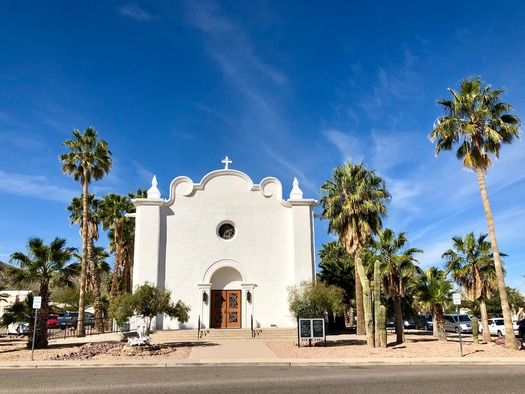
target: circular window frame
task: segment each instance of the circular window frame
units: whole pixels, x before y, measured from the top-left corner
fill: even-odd
[[[226,241],[230,241],[234,239],[237,235],[237,229],[234,223],[230,221],[223,221],[218,224],[216,231],[217,235],[221,240]],[[227,231],[229,230],[233,230],[233,235],[230,237],[225,237],[223,231]],[[224,230],[222,230],[224,226],[228,226],[228,228]]]

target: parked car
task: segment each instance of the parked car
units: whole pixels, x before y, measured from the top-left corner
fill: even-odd
[[[78,321],[78,312],[63,312],[58,314],[58,324],[61,329],[65,329],[69,327],[76,328]],[[93,313],[88,312],[84,312],[84,326],[89,326],[93,327],[95,323],[95,318]]]
[[[505,334],[504,318],[491,318],[489,319],[488,320],[489,330],[491,335],[497,335],[498,337],[506,335]],[[514,335],[518,335],[519,328],[517,323],[513,323]],[[479,328],[479,332],[482,333],[483,329],[482,324],[480,324]]]
[[[50,314],[49,316],[48,314],[47,324],[48,328],[57,328],[58,326],[58,319],[59,315],[57,314]]]
[[[427,330],[433,330],[433,319],[432,315],[419,315],[419,324],[417,324],[417,328]]]
[[[453,331],[457,333],[461,332],[472,333],[472,325],[470,317],[468,315],[460,314],[461,315],[453,314],[444,314],[445,326],[445,331]]]
[[[7,329],[7,333],[13,335],[28,335],[29,333],[29,323],[25,322],[15,322],[17,323],[12,323],[8,325]]]
[[[525,319],[523,319],[519,322],[518,323],[518,337],[524,341],[525,341]]]

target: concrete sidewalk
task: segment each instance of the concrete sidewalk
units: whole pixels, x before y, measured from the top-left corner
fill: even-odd
[[[472,358],[468,359],[459,357],[398,358],[310,358],[306,359],[294,358],[278,358],[266,345],[264,341],[249,339],[241,340],[207,341],[190,342],[194,344],[190,355],[187,359],[171,360],[151,357],[151,359],[105,360],[96,361],[90,360],[56,361],[6,361],[0,362],[0,369],[51,368],[97,368],[120,367],[177,367],[200,366],[281,366],[295,367],[300,366],[343,366],[404,365],[408,366],[449,365],[473,366],[490,365],[520,365],[525,366],[525,357],[488,358]],[[69,338],[65,340],[53,340],[52,343],[69,344],[78,344],[91,342],[120,341],[120,334],[105,334],[100,336],[81,338]],[[152,343],[158,343],[154,339]]]

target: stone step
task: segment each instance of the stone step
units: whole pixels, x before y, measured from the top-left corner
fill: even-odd
[[[248,339],[252,338],[252,332],[248,329],[205,329],[201,330],[201,339],[198,338],[198,331],[195,329],[190,329],[186,330],[158,330],[151,333],[152,340],[156,342],[196,341],[199,340],[205,341],[222,340],[229,340]],[[265,329],[256,329],[254,339],[270,340],[277,339],[293,339],[297,338],[297,331],[294,329],[282,329],[269,328]]]

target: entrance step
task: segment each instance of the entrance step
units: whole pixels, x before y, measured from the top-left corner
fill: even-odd
[[[252,339],[252,333],[250,329],[205,329],[201,330],[201,338],[198,338],[198,330],[194,329],[189,329],[185,330],[158,330],[151,333],[152,341],[156,343],[163,342],[177,342],[200,341],[238,340]],[[297,329],[265,328],[255,330],[256,334],[254,340],[289,340],[297,339]]]

